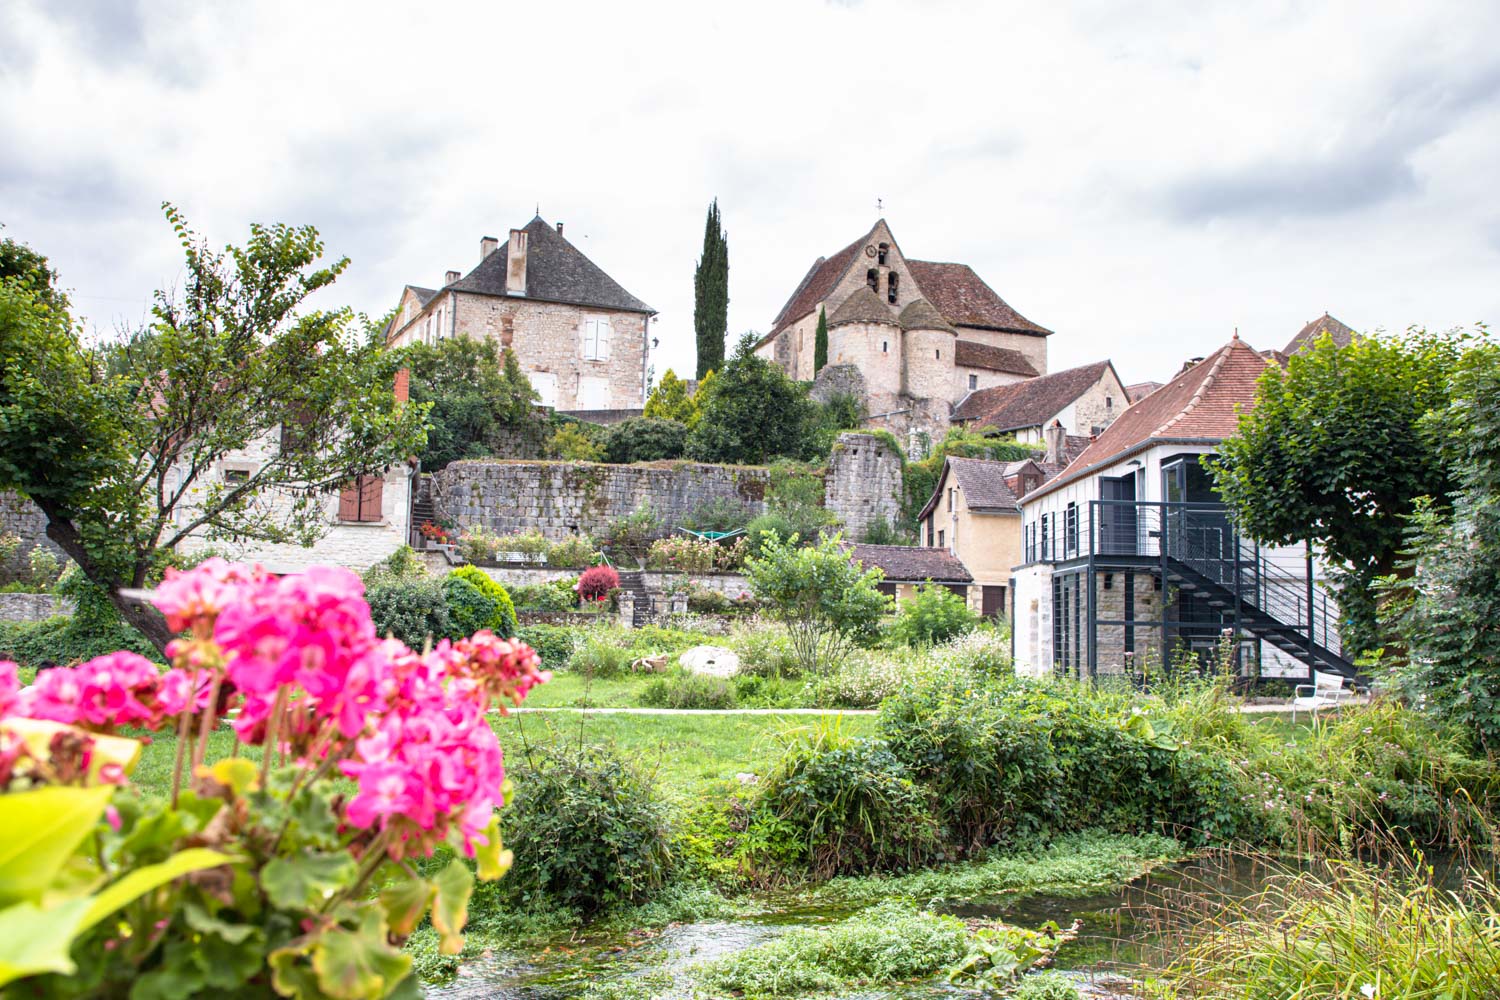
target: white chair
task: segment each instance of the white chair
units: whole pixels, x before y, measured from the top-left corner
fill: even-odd
[[[1343,675],[1314,671],[1312,684],[1297,685],[1292,703],[1292,721],[1295,723],[1298,710],[1310,711],[1315,719],[1320,709],[1330,707],[1340,707],[1344,701],[1355,696],[1355,691],[1345,688],[1345,679]]]

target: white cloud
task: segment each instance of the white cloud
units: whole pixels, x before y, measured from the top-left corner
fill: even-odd
[[[968,262],[1020,312],[1052,329],[1052,368],[1111,356],[1126,379],[1162,378],[1238,329],[1256,346],[1278,346],[1325,308],[1358,328],[1446,325],[1497,316],[1500,210],[1490,168],[1500,154],[1500,11],[1477,4],[1004,4],[977,2],[758,3],[352,4],[30,3],[0,12],[0,223],[53,258],[88,318],[101,325],[138,320],[153,289],[178,277],[179,253],[157,207],[169,198],[214,242],[241,241],[249,221],[312,223],[354,264],[329,299],[380,314],[406,282],[430,284],[477,261],[479,237],[526,223],[536,207],[631,291],[661,310],[659,369],[692,367],[692,274],[708,200],[719,197],[731,246],[731,332],[766,328],[810,263],[867,230],[878,198],[908,255]]]

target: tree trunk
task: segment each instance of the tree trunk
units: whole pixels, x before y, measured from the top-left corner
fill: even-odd
[[[37,503],[48,519],[46,533],[79,567],[86,577],[104,591],[125,622],[138,630],[164,657],[167,644],[175,637],[168,627],[163,615],[149,604],[126,596],[121,593],[122,582],[105,571],[91,556],[76,529],[68,518],[60,514],[50,503]]]

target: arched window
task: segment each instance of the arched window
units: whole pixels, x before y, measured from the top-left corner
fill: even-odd
[[[888,302],[892,304],[897,303],[898,290],[898,276],[894,271],[888,274],[887,283],[887,294]]]
[[[878,269],[872,268],[867,271],[866,279],[869,287],[878,293],[879,277]]]
[[[885,266],[887,263],[887,259],[889,248],[888,244],[882,243],[878,247],[878,255],[877,259],[880,266]]]

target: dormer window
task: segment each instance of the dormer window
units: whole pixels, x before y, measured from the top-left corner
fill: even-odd
[[[894,272],[888,274],[887,283],[887,297],[889,303],[894,304],[897,302],[898,275]]]
[[[885,243],[881,243],[878,247],[877,261],[880,266],[885,266],[887,263],[889,245]]]
[[[866,277],[869,288],[878,293],[879,289],[879,273],[877,269],[872,268],[867,271]]]

